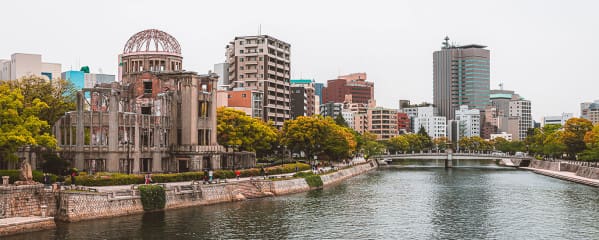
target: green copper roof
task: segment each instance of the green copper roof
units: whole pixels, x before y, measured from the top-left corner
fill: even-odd
[[[512,98],[512,94],[500,93],[496,93],[498,94],[492,94],[490,95],[490,99],[497,99],[501,98],[510,99]]]
[[[292,84],[308,84],[313,82],[313,80],[309,79],[291,79],[290,82]]]

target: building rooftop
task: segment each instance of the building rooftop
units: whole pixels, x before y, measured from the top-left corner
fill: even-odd
[[[315,82],[313,81],[315,80],[307,79],[291,79],[290,82],[292,84],[307,84]]]

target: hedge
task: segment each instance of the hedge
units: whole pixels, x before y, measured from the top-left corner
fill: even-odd
[[[323,182],[320,176],[311,172],[302,172],[294,174],[294,177],[299,177],[304,178],[307,183],[310,187],[321,187],[323,186]]]
[[[141,184],[145,183],[145,179],[144,174],[131,174],[109,173],[101,173],[103,172],[92,175],[81,174],[75,177],[76,183],[77,185],[90,186],[105,186],[120,185]],[[200,180],[204,178],[204,172],[184,172],[182,173],[160,173],[152,174],[152,179],[154,183],[181,182],[185,181]],[[296,163],[292,164],[285,164],[285,166],[277,166],[265,168],[269,175],[289,173],[295,172]],[[235,172],[231,170],[216,170],[214,173],[213,178],[219,178],[223,179],[230,178],[235,178]],[[256,168],[240,170],[240,177],[260,176],[260,169]],[[309,164],[299,163],[297,165],[299,171],[302,171],[310,169]],[[65,184],[71,184],[70,176],[65,179]]]
[[[21,171],[19,170],[0,170],[0,176],[9,176],[9,183],[13,183],[16,181],[20,181],[19,177]],[[37,170],[33,170],[35,171],[32,171],[33,180],[37,182],[44,183],[44,179],[43,172]],[[53,174],[48,174],[50,177],[50,182],[52,183],[56,182],[57,176]]]
[[[160,209],[164,209],[166,201],[165,190],[162,186],[156,185],[143,185],[139,187],[140,195],[142,204],[145,211]]]

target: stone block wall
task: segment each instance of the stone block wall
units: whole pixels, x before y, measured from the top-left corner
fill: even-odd
[[[349,168],[340,170],[336,172],[330,174],[322,175],[321,178],[323,182],[324,186],[326,186],[337,183],[351,177],[362,174],[363,173],[371,170],[377,167],[375,163],[371,161],[370,163],[362,164]]]
[[[302,192],[309,191],[310,187],[305,180],[306,179],[301,178],[297,178],[295,179],[286,180],[278,181],[274,181],[271,183],[271,187],[273,194],[278,195],[282,195]]]
[[[41,206],[46,204],[46,216],[54,216],[56,207],[56,193],[50,191],[44,190],[44,184],[38,184],[36,185],[27,185],[17,186],[13,185],[5,186],[0,186],[0,218],[2,218],[36,216],[41,216]]]
[[[590,167],[578,166],[577,165],[576,175],[582,177],[594,179],[599,179],[599,168]]]
[[[135,213],[139,213],[143,212],[143,207],[139,195],[135,196],[117,196],[113,193],[96,193],[88,192],[64,191],[60,193],[58,211],[56,218],[65,221],[76,221],[125,215],[129,215]]]
[[[554,171],[560,171],[560,164],[559,162],[555,162],[536,160],[531,160],[531,162],[530,167],[532,168],[549,170]]]

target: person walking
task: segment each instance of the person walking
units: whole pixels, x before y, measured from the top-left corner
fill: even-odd
[[[44,173],[44,179],[43,177],[44,184],[46,187],[50,185],[49,175],[46,173]]]
[[[208,173],[209,177],[209,182],[212,183],[213,179],[213,171],[211,168],[209,171],[209,175]]]
[[[261,167],[260,170],[260,174],[264,179],[265,175],[265,171],[264,167]]]
[[[240,170],[236,169],[238,170],[235,170],[236,179],[239,180],[240,178]]]
[[[208,170],[206,169],[204,169],[203,175],[204,183],[205,185],[208,181]]]
[[[145,175],[145,184],[150,184],[152,182],[151,175],[152,174],[148,173]]]
[[[75,179],[76,175],[76,171],[73,170],[71,174],[71,185],[76,185],[76,177]]]

